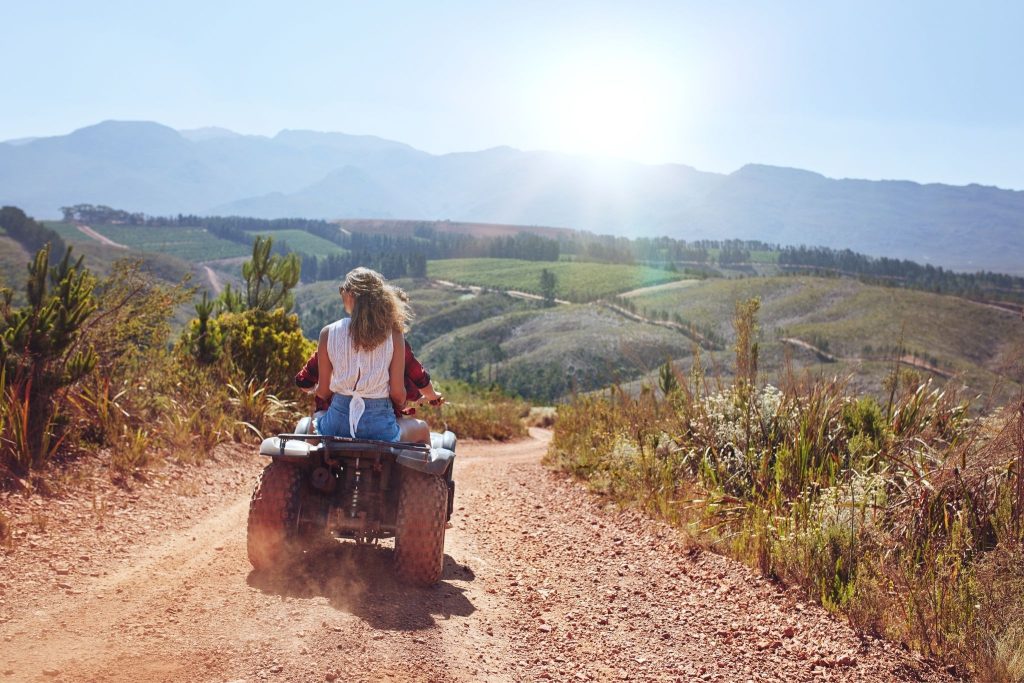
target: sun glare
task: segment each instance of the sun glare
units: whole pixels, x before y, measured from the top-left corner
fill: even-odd
[[[639,159],[650,156],[660,139],[664,142],[673,97],[677,91],[677,85],[669,79],[664,78],[659,67],[636,59],[581,60],[566,64],[553,72],[545,90],[545,126],[555,148],[574,153]]]

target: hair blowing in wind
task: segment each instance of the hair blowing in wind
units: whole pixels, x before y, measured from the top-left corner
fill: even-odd
[[[348,291],[355,299],[351,317],[350,333],[356,349],[373,349],[384,341],[396,328],[403,331],[410,316],[408,306],[397,296],[392,288],[386,285],[383,276],[374,270],[362,267],[358,267],[349,272],[341,285],[342,289]]]

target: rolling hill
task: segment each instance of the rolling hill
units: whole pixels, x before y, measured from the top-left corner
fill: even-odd
[[[56,216],[61,206],[79,203],[105,204],[148,214],[213,213],[265,217],[443,219],[455,221],[563,227],[623,235],[669,235],[686,239],[745,238],[783,244],[807,244],[851,249],[871,255],[904,258],[960,270],[990,270],[1024,275],[1024,192],[972,185],[964,187],[896,181],[832,179],[807,171],[750,164],[730,174],[707,173],[679,164],[647,165],[501,147],[477,152],[431,155],[401,143],[373,137],[286,130],[273,137],[239,135],[218,128],[179,132],[156,123],[107,121],[63,136],[0,143],[0,203],[20,206],[38,217]]]
[[[677,314],[717,334],[725,343],[699,350],[709,381],[729,381],[733,360],[731,323],[735,301],[760,297],[760,370],[767,381],[779,382],[787,366],[825,375],[849,376],[856,390],[881,396],[884,377],[892,371],[894,359],[902,359],[899,365],[942,384],[950,378],[992,401],[1001,402],[1017,394],[1024,385],[1024,323],[1016,313],[950,296],[863,284],[851,279],[802,276],[689,281],[640,289],[628,294],[640,315],[658,318],[659,310]],[[690,369],[697,345],[689,335],[658,324],[638,322],[597,302],[546,307],[502,294],[439,286],[423,280],[403,280],[417,314],[409,336],[423,362],[438,376],[501,384],[505,389],[539,402],[557,401],[574,391],[594,391],[616,382],[637,389],[642,381],[657,386],[657,368],[670,359],[684,372]],[[316,283],[297,290],[297,307],[308,333],[317,330],[340,313],[337,290],[328,283]]]

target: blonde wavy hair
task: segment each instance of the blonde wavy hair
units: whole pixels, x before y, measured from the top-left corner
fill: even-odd
[[[375,348],[385,341],[388,336],[397,330],[404,332],[411,315],[408,305],[398,293],[400,290],[387,284],[382,275],[374,270],[362,267],[357,267],[348,273],[339,288],[339,292],[348,292],[355,298],[351,314],[350,333],[354,347],[358,350],[369,350]]]

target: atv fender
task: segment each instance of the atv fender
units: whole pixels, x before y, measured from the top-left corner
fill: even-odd
[[[452,432],[447,430],[443,433],[433,432],[430,433],[431,443],[431,448],[441,448],[449,450],[453,452],[456,450],[456,435]]]
[[[435,476],[444,476],[450,463],[456,455],[453,451],[443,448],[431,448],[428,455],[420,451],[401,449],[396,449],[396,461],[401,466]]]

